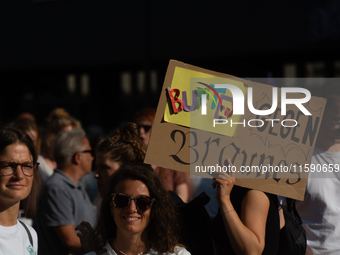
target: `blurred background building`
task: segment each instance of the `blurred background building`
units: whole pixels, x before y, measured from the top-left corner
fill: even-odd
[[[158,1],[146,0],[130,1],[50,0],[2,1],[0,14],[1,20],[0,61],[0,122],[11,122],[20,112],[27,111],[36,116],[38,122],[43,122],[50,111],[56,107],[63,107],[86,126],[97,124],[108,130],[126,121],[130,121],[137,110],[145,106],[157,106],[160,93],[169,60],[174,59],[205,68],[242,77],[340,77],[340,0],[280,1],[214,1]]]

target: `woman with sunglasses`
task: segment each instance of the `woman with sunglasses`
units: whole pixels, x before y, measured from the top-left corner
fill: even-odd
[[[20,201],[28,197],[29,199],[28,208],[24,211],[32,213],[36,207],[36,196],[39,190],[40,179],[36,172],[38,163],[36,149],[32,140],[26,133],[18,129],[11,127],[1,127],[0,130],[0,254],[4,254],[9,255],[14,254],[37,254],[38,247],[37,240],[37,235],[34,229],[24,223],[17,220],[19,212]]]
[[[97,186],[99,193],[93,202],[99,208],[106,191],[109,185],[109,182],[113,174],[124,164],[132,162],[143,162],[145,155],[145,151],[141,142],[140,141],[137,126],[135,123],[129,122],[120,129],[117,128],[111,136],[103,140],[100,144],[97,151],[95,160],[96,170],[94,177],[97,179]],[[78,233],[82,246],[85,251],[91,251],[95,248],[87,241],[92,238],[94,234],[92,226],[87,222],[84,221],[75,228],[82,233]]]
[[[186,249],[178,245],[178,235],[179,227],[176,209],[169,195],[151,167],[145,164],[131,164],[129,165],[123,165],[112,177],[102,202],[97,225],[95,229],[96,238],[90,239],[95,242],[94,246],[98,251],[89,254],[99,254],[99,248],[107,254],[122,255],[139,255],[146,254],[153,255],[165,253],[169,255],[173,254],[182,255],[186,255],[190,254]]]

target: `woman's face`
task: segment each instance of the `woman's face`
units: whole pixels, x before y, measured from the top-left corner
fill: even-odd
[[[119,168],[120,167],[120,163],[113,161],[108,159],[106,155],[102,153],[97,153],[96,158],[96,163],[95,161],[96,167],[96,171],[94,176],[97,180],[97,187],[102,198],[104,197],[106,189],[107,189],[110,178]]]
[[[23,173],[21,166],[17,166],[15,173],[9,176],[3,176],[0,172],[0,199],[1,203],[9,203],[7,204],[15,203],[26,198],[29,194],[31,190],[33,181],[33,176],[29,177],[25,176]],[[0,162],[6,162],[23,163],[32,161],[33,159],[26,145],[18,143],[10,145],[6,147],[4,153],[0,157]]]
[[[117,226],[117,237],[120,233],[123,234],[138,234],[142,235],[143,232],[147,227],[150,221],[151,207],[144,212],[137,210],[136,205],[134,200],[131,200],[129,205],[123,209],[116,208],[111,201],[111,214],[113,215],[115,222]],[[138,180],[125,180],[121,182],[116,186],[115,193],[123,193],[131,197],[135,197],[141,195],[150,196],[149,191],[146,185],[142,182]]]
[[[149,119],[144,116],[139,116],[141,117],[137,118],[136,123],[138,126],[140,136],[139,134],[139,136],[143,144],[145,149],[147,148],[149,141],[151,130],[152,123]]]

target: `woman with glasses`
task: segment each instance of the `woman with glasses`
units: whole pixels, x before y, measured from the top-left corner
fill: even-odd
[[[0,130],[0,254],[4,254],[8,255],[15,254],[37,254],[37,235],[34,229],[24,223],[17,220],[20,206],[20,201],[28,197],[29,201],[27,211],[33,211],[36,207],[36,196],[39,190],[40,181],[38,175],[35,174],[38,166],[36,149],[32,140],[26,133],[18,129],[11,127],[2,127]]]
[[[190,254],[186,249],[178,245],[178,235],[179,227],[176,208],[170,197],[151,167],[145,164],[131,164],[129,165],[123,165],[112,177],[102,202],[97,225],[95,229],[96,238],[92,238],[97,251],[90,254],[105,254],[123,255],[127,254],[136,255],[148,254],[153,255],[165,253],[169,255],[171,254],[186,255]],[[103,253],[100,253],[100,248]]]

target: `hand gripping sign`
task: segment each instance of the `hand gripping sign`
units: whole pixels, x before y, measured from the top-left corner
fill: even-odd
[[[318,97],[312,97],[307,89],[295,86],[279,88],[217,72],[204,69],[176,61],[171,60],[168,67],[156,114],[146,155],[145,162],[159,166],[209,178],[215,178],[219,172],[235,172],[237,185],[297,199],[302,200],[304,195],[308,174],[300,167],[310,163],[326,100]],[[233,164],[232,168],[225,163],[229,157]]]

